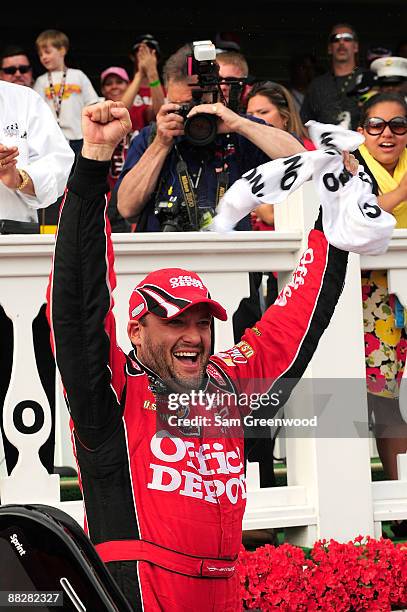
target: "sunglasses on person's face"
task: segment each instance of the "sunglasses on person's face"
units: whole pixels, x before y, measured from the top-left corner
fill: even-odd
[[[338,33],[336,34],[332,34],[329,39],[330,44],[331,43],[337,43],[341,41],[347,42],[351,42],[355,40],[355,38],[353,34],[349,33]]]
[[[9,75],[13,75],[18,71],[22,74],[28,73],[31,69],[31,65],[21,65],[17,66],[10,66],[2,68],[1,69],[5,74]]]
[[[407,132],[407,117],[397,116],[388,121],[378,117],[371,117],[364,123],[364,127],[367,133],[373,136],[380,135],[384,132],[387,125],[393,134],[398,135],[405,135]]]

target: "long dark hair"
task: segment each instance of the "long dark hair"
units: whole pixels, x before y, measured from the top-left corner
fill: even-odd
[[[362,107],[360,117],[359,124],[362,128],[368,117],[370,109],[377,104],[387,102],[394,102],[399,104],[404,110],[404,113],[407,117],[407,102],[403,96],[395,92],[382,92],[384,93],[379,93],[371,97],[366,101]]]

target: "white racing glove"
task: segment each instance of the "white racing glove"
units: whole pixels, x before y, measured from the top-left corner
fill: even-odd
[[[359,166],[357,173],[354,177],[343,167],[342,151],[353,151],[365,140],[359,133],[345,129],[340,126],[308,121],[309,135],[318,149],[265,163],[246,173],[229,188],[219,203],[218,212],[210,228],[212,231],[225,232],[231,231],[238,221],[262,203],[279,204],[306,181],[313,177],[323,211],[323,228],[328,242],[340,249],[362,254],[380,254],[386,250],[395,226],[395,218],[379,207],[376,196],[372,194],[372,183],[370,178],[364,171],[363,166]]]

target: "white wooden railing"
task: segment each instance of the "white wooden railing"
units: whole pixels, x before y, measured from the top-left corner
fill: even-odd
[[[328,425],[326,437],[285,438],[288,486],[269,489],[259,489],[257,464],[248,465],[248,500],[243,529],[274,527],[287,527],[290,540],[307,546],[320,537],[347,540],[359,534],[380,535],[381,520],[407,518],[407,467],[406,456],[399,456],[399,481],[371,483],[369,438],[358,434],[352,423],[366,423],[366,405],[360,269],[388,269],[390,288],[407,305],[407,230],[397,230],[387,253],[377,257],[351,256],[344,290],[330,326],[321,341],[305,376],[310,393],[304,393],[304,383],[295,391],[285,410],[286,416],[298,414],[316,414],[312,389],[317,380],[319,394],[326,380],[327,394],[331,395],[332,379],[354,382],[350,415],[348,391],[334,395],[324,408],[323,419]],[[126,331],[128,297],[136,282],[150,271],[161,267],[176,266],[194,270],[202,276],[213,296],[217,296],[230,314],[235,311],[242,297],[248,294],[248,271],[273,270],[279,272],[279,283],[285,281],[297,263],[309,229],[315,220],[318,206],[312,184],[308,183],[285,204],[275,208],[277,231],[220,235],[208,233],[188,234],[115,234],[114,239],[118,285],[115,294],[118,341],[124,349],[129,346]],[[49,476],[39,461],[38,450],[48,436],[50,424],[49,407],[36,370],[31,329],[31,324],[43,302],[51,261],[54,239],[48,235],[29,236],[0,236],[0,303],[14,323],[14,347],[13,370],[3,412],[7,437],[19,450],[19,462],[10,477],[6,475],[4,461],[0,464],[0,494],[2,503],[45,503],[60,507],[82,523],[83,514],[81,502],[59,502],[59,476]],[[12,417],[15,406],[27,399],[35,400],[43,408],[45,419],[41,430],[29,435],[16,431]],[[58,388],[56,436],[56,465],[74,465],[69,438],[67,413]],[[227,323],[215,322],[216,349],[233,346],[231,318]],[[23,413],[24,424],[34,430],[35,416],[29,407]],[[0,462],[3,455],[0,441]]]

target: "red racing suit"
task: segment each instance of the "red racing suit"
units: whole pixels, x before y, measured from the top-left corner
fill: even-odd
[[[238,576],[233,569],[240,546],[246,494],[242,431],[237,419],[251,407],[238,402],[243,394],[277,392],[286,400],[295,381],[301,377],[331,317],[343,286],[348,254],[329,245],[320,227],[310,232],[308,246],[290,282],[255,327],[246,331],[241,343],[229,350],[210,357],[204,384],[205,397],[220,395],[208,411],[203,404],[182,406],[174,412],[168,403],[169,391],[155,373],[144,367],[133,352],[125,355],[116,343],[112,293],[115,283],[112,246],[105,211],[106,178],[110,163],[79,158],[61,213],[49,291],[49,310],[55,354],[62,378],[71,419],[72,435],[85,508],[85,530],[134,608],[150,611],[234,612],[241,609]],[[169,415],[207,416],[209,420],[194,425],[172,424]],[[270,407],[270,417],[277,409]]]

